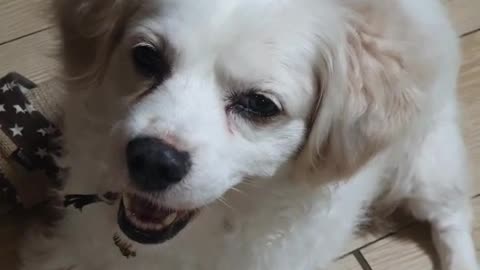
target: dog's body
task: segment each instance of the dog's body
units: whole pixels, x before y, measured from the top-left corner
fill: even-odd
[[[65,65],[67,76],[84,75],[69,83],[70,92],[66,105],[67,164],[71,170],[63,194],[86,194],[114,191],[139,193],[130,187],[123,156],[126,142],[139,135],[159,137],[170,145],[194,153],[192,171],[178,184],[148,198],[170,209],[203,209],[175,238],[158,245],[141,245],[127,239],[117,225],[117,205],[99,204],[88,206],[82,212],[67,209],[63,218],[48,236],[31,233],[22,252],[23,270],[115,270],[133,269],[218,270],[309,270],[326,268],[344,249],[359,224],[365,221],[367,208],[372,205],[389,207],[401,203],[416,217],[432,224],[434,240],[445,270],[478,270],[471,236],[470,183],[464,146],[460,132],[455,89],[459,63],[457,39],[438,0],[408,0],[386,1],[364,0],[329,0],[271,1],[263,0],[175,1],[159,0],[129,1],[59,0],[56,4],[63,33]],[[169,48],[173,64],[165,78],[145,93],[145,79],[135,72],[125,51],[146,40]],[[224,88],[234,92],[241,88],[263,90],[285,112],[281,115],[259,120],[229,111],[229,98],[222,95]],[[131,245],[137,256],[126,259],[111,240],[115,233]]]

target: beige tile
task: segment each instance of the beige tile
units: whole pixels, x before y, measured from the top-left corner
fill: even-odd
[[[0,0],[0,44],[10,40],[15,39],[40,30],[44,29],[50,25],[48,6],[49,0]]]
[[[472,195],[480,194],[480,167],[476,165],[480,163],[480,31],[463,38],[462,44],[463,50],[464,60],[459,80],[459,95],[463,112],[463,127],[465,140],[469,151],[472,169],[475,183],[475,187],[472,191]]]
[[[389,237],[362,250],[366,259],[369,263],[373,270],[433,270],[433,259],[430,254],[434,254],[432,247],[429,233],[425,226],[416,225],[410,228],[410,229],[402,231],[394,236]]]
[[[403,230],[393,236],[389,237],[366,248],[362,251],[366,259],[369,263],[373,270],[428,270],[439,269],[435,267],[438,263],[427,226],[423,225],[415,225]],[[474,226],[474,236],[477,246],[480,245],[480,220],[477,220]],[[474,206],[475,216],[480,216],[480,198],[474,199]],[[477,254],[480,254],[480,251],[477,247]]]
[[[475,30],[480,28],[480,0],[443,0],[448,1],[447,5],[449,8],[451,15],[451,17],[459,34],[464,34]]]
[[[334,264],[332,268],[335,270],[362,270],[362,268],[361,266],[353,255],[350,255],[338,261]],[[324,269],[319,269],[322,270]]]
[[[18,40],[0,46],[0,77],[11,71],[15,71],[25,76],[36,83],[42,82],[52,78],[58,74],[58,60],[55,56],[56,39],[54,30],[46,30]]]
[[[373,232],[368,230],[364,231],[361,235],[355,237],[347,246],[342,255],[347,254],[359,249],[367,246],[374,242],[384,238],[388,235],[397,231],[404,227],[408,224],[412,222],[410,219],[405,219],[404,221],[392,224],[393,225],[389,230],[385,230],[381,232]]]
[[[347,254],[352,252],[353,251],[365,246],[371,243],[384,236],[385,235],[375,235],[370,233],[366,233],[365,235],[355,237],[355,239],[348,244],[343,254]]]

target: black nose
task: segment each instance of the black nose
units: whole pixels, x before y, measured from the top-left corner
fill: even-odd
[[[180,182],[187,174],[191,166],[191,161],[188,153],[179,150],[159,139],[146,137],[132,139],[128,144],[126,152],[128,169],[130,178],[137,187],[145,191],[160,191],[164,190],[171,185]]]

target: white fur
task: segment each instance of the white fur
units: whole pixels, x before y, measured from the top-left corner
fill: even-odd
[[[460,133],[455,89],[459,60],[456,36],[438,0],[408,0],[386,1],[364,0],[217,0],[205,1],[183,0],[144,0],[138,9],[131,7],[139,1],[108,0],[103,7],[95,7],[101,0],[56,1],[64,37],[66,74],[76,78],[67,84],[71,91],[66,102],[66,146],[70,175],[62,194],[97,193],[122,190],[128,182],[124,161],[125,143],[136,135],[157,136],[191,152],[194,168],[181,183],[154,198],[166,206],[179,209],[205,206],[198,217],[172,240],[157,246],[134,245],[138,256],[130,259],[123,258],[111,238],[117,230],[116,219],[117,206],[91,205],[80,212],[68,209],[65,216],[48,236],[31,231],[22,252],[23,270],[91,270],[155,269],[302,270],[325,269],[339,255],[365,216],[366,209],[379,198],[384,207],[402,202],[418,218],[430,222],[443,270],[478,270],[471,234],[470,183],[464,144]],[[143,89],[142,79],[135,72],[130,60],[129,47],[141,40],[158,43],[161,35],[176,51],[172,76],[141,100],[133,102],[133,96]],[[258,125],[225,111],[225,94],[249,88],[262,89],[285,108],[286,114],[281,119]],[[117,28],[123,31],[120,40],[112,37]],[[74,51],[72,44],[83,50]]]

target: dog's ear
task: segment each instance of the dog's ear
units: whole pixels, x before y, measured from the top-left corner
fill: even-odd
[[[343,40],[329,53],[322,52],[322,64],[318,68],[318,77],[320,82],[318,103],[313,113],[309,136],[305,147],[300,159],[312,169],[330,176],[347,177],[352,174],[386,146],[404,133],[419,110],[419,104],[422,94],[412,80],[411,67],[406,66],[398,45],[377,33],[368,25],[355,18],[348,23]]]
[[[135,0],[53,0],[56,21],[60,28],[62,55],[61,55],[64,65],[65,74],[67,78],[94,77],[99,76],[106,64],[115,45],[115,41],[122,35],[123,27],[130,13],[132,13],[139,1]]]

